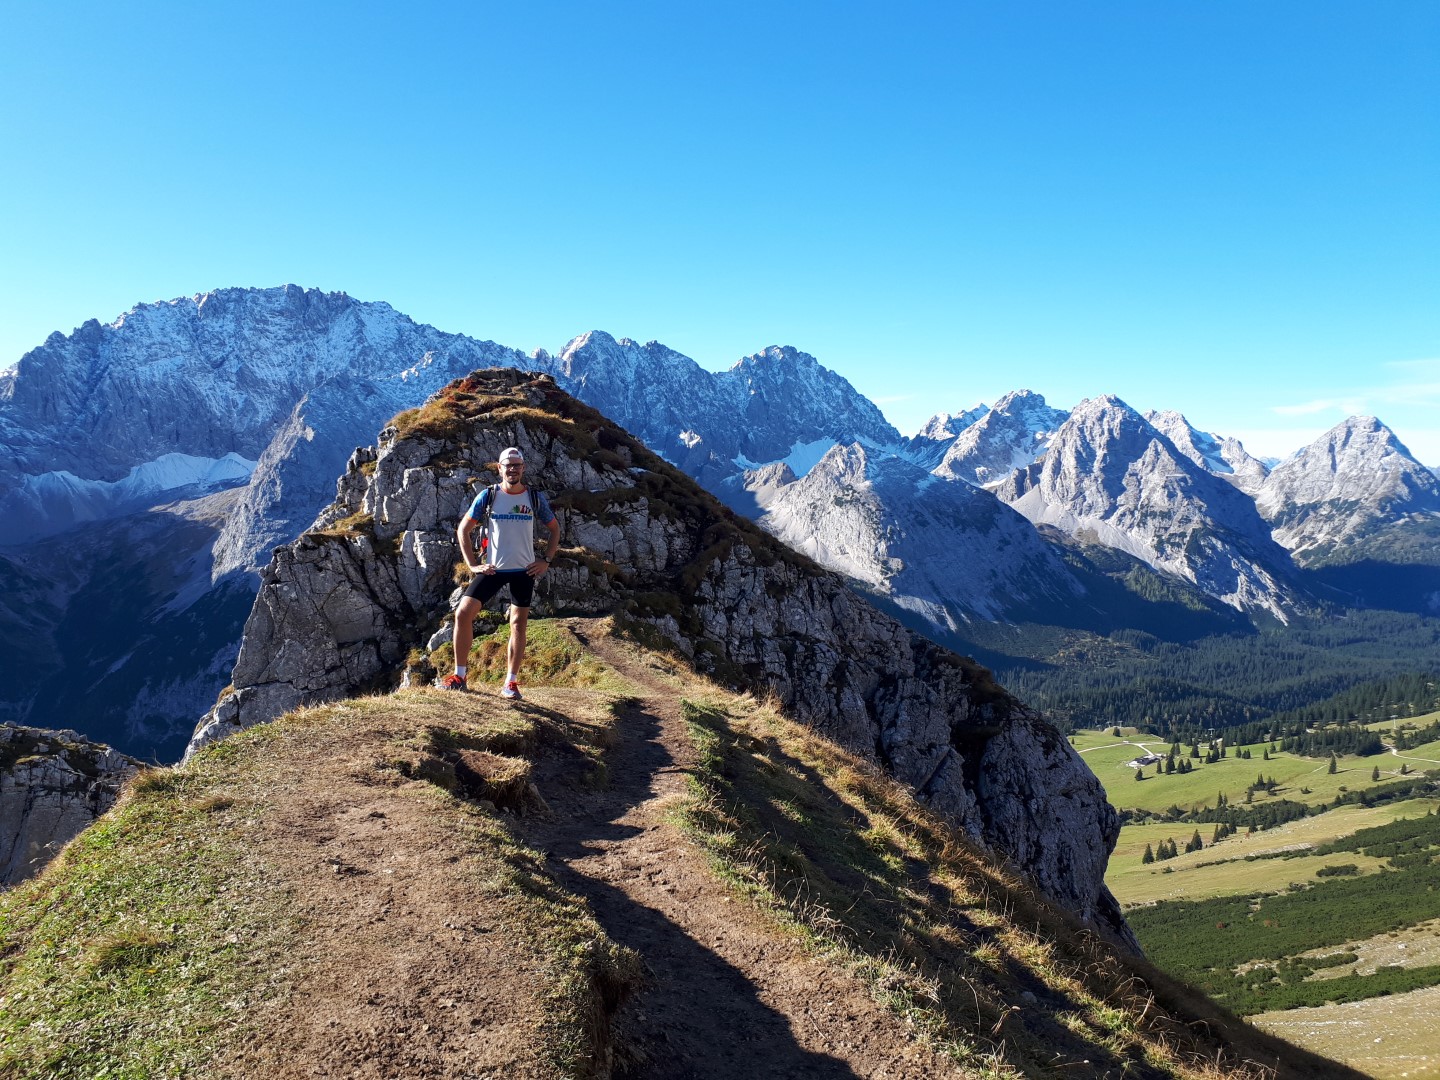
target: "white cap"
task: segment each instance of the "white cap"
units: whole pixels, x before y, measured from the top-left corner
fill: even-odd
[[[515,463],[524,463],[524,458],[522,453],[517,447],[508,447],[501,452],[498,459],[498,464]]]

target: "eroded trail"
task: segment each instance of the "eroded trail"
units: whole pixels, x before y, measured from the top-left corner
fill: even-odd
[[[638,699],[619,719],[617,744],[608,754],[609,784],[591,793],[540,779],[556,813],[548,820],[530,820],[523,829],[532,843],[549,854],[552,870],[566,887],[586,899],[609,936],[643,956],[650,984],[622,1009],[615,1026],[621,1050],[615,1074],[635,1080],[676,1080],[680,1078],[837,1077],[929,1078],[966,1075],[908,1035],[904,1023],[876,1002],[860,982],[805,953],[800,939],[789,937],[733,895],[671,818],[676,802],[687,797],[686,776],[694,752],[680,709],[681,688],[671,677],[576,621],[569,629],[638,690]]]
[[[244,1078],[332,1077],[422,1080],[546,1077],[536,1033],[544,983],[536,956],[507,924],[507,913],[469,870],[470,850],[429,804],[374,781],[372,763],[391,743],[392,733],[381,727],[341,723],[285,736],[273,757],[284,764],[267,784],[267,813],[251,825],[253,842],[269,877],[287,894],[286,911],[301,926],[295,951],[270,962],[287,975],[288,991],[224,1060],[213,1063],[210,1075]]]

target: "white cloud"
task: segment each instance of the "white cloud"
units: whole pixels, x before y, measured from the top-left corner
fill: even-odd
[[[1345,415],[1376,414],[1383,412],[1386,406],[1427,409],[1440,407],[1440,358],[1421,359],[1386,362],[1383,368],[1395,374],[1396,378],[1366,386],[1348,388],[1331,397],[1319,398],[1297,403],[1272,406],[1270,411],[1281,416],[1305,416],[1330,411]]]
[[[1298,404],[1273,406],[1271,411],[1277,414],[1287,416],[1305,416],[1332,410],[1352,414],[1365,411],[1365,400],[1361,398],[1347,398],[1345,399],[1321,399]]]

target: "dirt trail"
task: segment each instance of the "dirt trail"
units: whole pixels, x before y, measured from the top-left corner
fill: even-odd
[[[301,924],[307,946],[281,961],[291,974],[288,1001],[260,1018],[258,1030],[226,1061],[215,1063],[214,1075],[282,1080],[294,1077],[397,1078],[539,1078],[536,1021],[543,982],[534,953],[511,935],[494,903],[467,870],[466,848],[425,803],[365,779],[390,733],[371,727],[356,733],[337,726],[328,732],[289,739],[283,751],[286,769],[274,782],[270,815],[254,824],[255,849],[289,894],[289,911]]]
[[[615,1026],[622,1057],[616,1075],[631,1080],[680,1080],[684,1078],[924,1078],[965,1076],[956,1066],[909,1037],[904,1024],[875,1001],[860,982],[803,953],[799,940],[785,937],[729,891],[706,865],[703,855],[667,817],[677,800],[687,797],[685,777],[694,752],[680,711],[678,692],[660,672],[577,620],[568,626],[584,644],[637,688],[639,700],[620,717],[618,744],[606,755],[611,770],[609,787],[594,793],[540,781],[555,812],[551,819],[528,821],[523,829],[531,843],[549,854],[552,870],[566,887],[585,898],[609,936],[643,955],[651,984],[623,1008]]]
[[[272,963],[286,974],[277,1002],[253,1017],[254,1029],[209,1075],[253,1078],[345,1077],[423,1080],[550,1078],[539,1024],[548,978],[541,958],[474,874],[472,853],[434,806],[376,778],[375,765],[417,721],[399,715],[290,729],[276,738],[263,816],[231,824],[245,830],[307,945]],[[553,813],[513,821],[523,840],[547,854],[547,870],[587,903],[609,936],[642,955],[648,982],[615,1017],[616,1078],[642,1080],[875,1077],[896,1080],[963,1076],[956,1066],[910,1038],[903,1022],[878,1005],[859,981],[831,969],[729,892],[667,815],[685,789],[692,747],[679,707],[680,690],[666,674],[580,619],[568,628],[637,689],[637,701],[619,716],[604,790],[574,783],[575,755],[546,751],[534,776]],[[573,691],[537,688],[516,710],[564,723]],[[471,698],[466,705],[490,710],[489,698]]]

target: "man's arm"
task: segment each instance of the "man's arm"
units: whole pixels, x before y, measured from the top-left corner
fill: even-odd
[[[484,567],[480,563],[473,547],[472,538],[473,532],[479,522],[467,514],[461,518],[456,531],[457,539],[465,565],[474,573],[480,573],[484,571]]]
[[[549,521],[545,522],[549,534],[545,555],[531,564],[526,571],[533,577],[538,578],[548,571],[558,549],[561,531],[558,519],[552,512]]]

